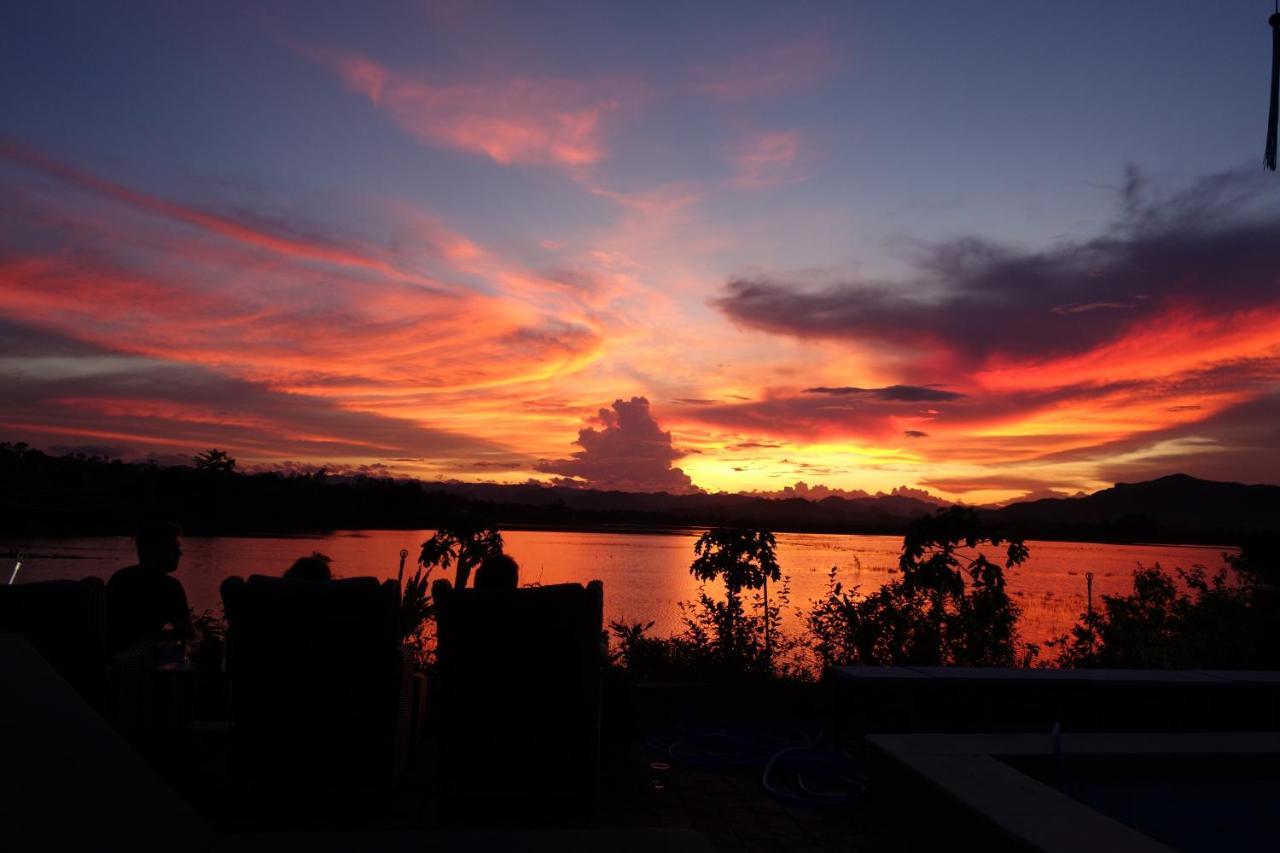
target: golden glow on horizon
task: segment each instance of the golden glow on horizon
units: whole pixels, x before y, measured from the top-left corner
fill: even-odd
[[[506,77],[447,82],[395,69],[367,57],[305,50],[370,110],[414,140],[504,168],[541,167],[593,206],[587,225],[545,224],[545,234],[486,240],[405,199],[368,198],[353,203],[368,229],[334,236],[142,191],[22,144],[0,141],[0,165],[37,177],[36,190],[12,194],[35,236],[0,253],[0,309],[56,346],[48,353],[3,355],[19,404],[0,414],[3,437],[62,445],[109,442],[179,454],[225,446],[246,465],[286,462],[345,465],[432,479],[549,482],[588,450],[577,434],[618,428],[611,402],[646,397],[656,428],[610,458],[624,466],[653,451],[707,491],[774,491],[797,483],[873,493],[906,486],[972,502],[1003,501],[1051,489],[1069,492],[1102,488],[1119,472],[1214,459],[1229,452],[1214,423],[1280,389],[1280,301],[1261,287],[1220,306],[1211,288],[1175,290],[1164,301],[1086,304],[1059,339],[971,348],[942,321],[918,329],[910,316],[882,340],[832,332],[832,320],[876,309],[819,293],[820,310],[788,326],[734,321],[716,306],[745,237],[707,214],[713,204],[788,185],[808,175],[810,137],[796,129],[744,128],[722,151],[724,173],[716,178],[621,189],[602,168],[620,144],[609,124],[632,108],[636,81]],[[720,104],[798,82],[741,70],[741,79],[704,79],[693,89]],[[798,80],[822,69],[815,47],[800,47]]]

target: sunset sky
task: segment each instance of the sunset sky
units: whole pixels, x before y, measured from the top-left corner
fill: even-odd
[[[1280,175],[1263,171],[1271,2],[553,3],[422,2],[384,4],[9,3],[0,23],[0,438],[52,450],[176,461],[208,447],[225,448],[245,466],[323,466],[443,479],[558,482],[637,490],[775,491],[798,483],[874,493],[903,486],[976,503],[1100,488],[1175,472],[1250,482],[1280,481]]]

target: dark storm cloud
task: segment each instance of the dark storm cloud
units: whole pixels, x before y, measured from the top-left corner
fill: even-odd
[[[1084,352],[1120,337],[1135,324],[1172,309],[1191,306],[1200,313],[1219,316],[1280,305],[1280,219],[1273,205],[1257,203],[1262,184],[1251,172],[1213,175],[1171,198],[1155,198],[1139,177],[1131,174],[1124,191],[1124,218],[1106,237],[1034,251],[1009,248],[974,237],[932,247],[916,258],[916,275],[901,281],[847,281],[815,285],[783,276],[732,277],[715,306],[740,325],[781,334],[882,343],[922,354],[939,347],[970,366],[998,354],[1015,360],[1048,358]]]
[[[956,400],[966,395],[947,391],[931,386],[893,385],[881,388],[865,388],[850,386],[830,387],[822,386],[804,389],[804,393],[846,397],[868,397],[886,401],[909,402],[938,402]]]

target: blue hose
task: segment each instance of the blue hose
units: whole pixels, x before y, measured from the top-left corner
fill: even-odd
[[[836,807],[847,805],[864,794],[867,786],[865,777],[857,771],[847,755],[816,748],[822,733],[813,738],[798,729],[793,737],[785,737],[756,730],[701,729],[687,732],[674,739],[651,739],[646,743],[650,750],[664,754],[680,764],[701,769],[744,769],[763,768],[762,783],[766,790],[784,800],[809,806]],[[794,781],[788,785],[784,771],[794,769]]]

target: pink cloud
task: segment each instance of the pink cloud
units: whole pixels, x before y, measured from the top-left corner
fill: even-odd
[[[804,175],[798,170],[804,160],[800,134],[795,131],[756,132],[729,148],[728,158],[735,171],[729,185],[743,189],[759,189],[803,180]]]
[[[647,397],[634,397],[629,401],[615,400],[611,408],[599,409],[597,419],[602,428],[582,428],[575,443],[582,448],[567,459],[541,461],[535,466],[538,471],[557,475],[556,484],[622,491],[684,493],[698,491],[687,474],[671,464],[686,454],[673,446],[671,433],[662,430],[652,415]]]
[[[79,189],[109,200],[127,205],[146,213],[207,231],[229,239],[301,260],[364,268],[371,271],[399,276],[400,272],[389,263],[343,246],[274,233],[243,221],[162,199],[113,182],[57,159],[44,152],[11,140],[0,139],[0,157],[37,170]]]
[[[436,82],[421,76],[396,71],[360,55],[311,52],[335,70],[348,87],[382,108],[401,129],[429,145],[454,148],[488,157],[502,165],[529,164],[580,167],[597,163],[608,156],[603,129],[605,119],[620,108],[622,99],[616,90],[620,87],[555,78],[516,77],[472,83]]]
[[[32,244],[0,239],[0,305],[6,318],[113,351],[203,366],[286,391],[309,393],[366,407],[414,394],[527,382],[575,370],[597,358],[604,340],[589,316],[550,309],[521,296],[520,270],[432,217],[402,211],[396,220],[414,254],[389,252],[394,265],[350,238],[328,243],[264,228],[245,216],[234,218],[149,195],[15,144],[4,144],[0,156],[60,179],[74,191],[38,199],[16,194]],[[495,290],[438,285],[435,280],[399,272],[422,262],[443,265],[452,276],[470,271]]]

